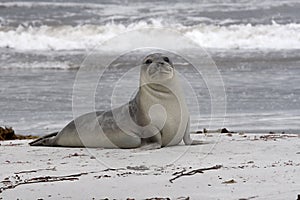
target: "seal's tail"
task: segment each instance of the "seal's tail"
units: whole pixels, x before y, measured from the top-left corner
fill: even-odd
[[[55,133],[52,133],[37,139],[29,143],[30,146],[53,146],[52,142],[51,142],[54,137],[59,133],[57,132],[53,132]]]

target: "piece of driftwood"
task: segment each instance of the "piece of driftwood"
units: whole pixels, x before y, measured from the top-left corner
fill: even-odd
[[[30,178],[31,179],[20,180],[19,182],[12,184],[7,185],[0,188],[0,193],[1,193],[5,190],[9,189],[13,189],[18,186],[22,185],[39,183],[44,182],[50,182],[67,181],[72,181],[79,180],[78,176],[79,177],[83,175],[87,175],[89,173],[77,173],[79,174],[75,174],[63,176],[46,176]]]
[[[204,173],[204,171],[213,170],[219,169],[223,166],[221,165],[215,165],[215,166],[207,168],[203,168],[192,170],[188,172],[184,173],[186,172],[183,170],[182,171],[173,173],[173,175],[177,175],[175,177],[169,180],[172,184],[174,181],[175,180],[183,176],[191,176],[198,173]]]
[[[238,183],[233,179],[228,180],[221,183],[223,184],[231,184]]]
[[[56,170],[55,166],[54,168],[42,169],[32,170],[17,172],[15,173],[18,178],[18,180],[16,183],[12,183],[12,182],[8,180],[2,181],[2,183],[6,182],[6,186],[0,187],[0,193],[1,193],[5,190],[9,189],[13,189],[18,186],[27,184],[31,184],[47,182],[69,181],[73,181],[78,180],[80,179],[78,177],[85,175],[97,173],[101,172],[114,171],[125,170],[125,168],[108,168],[103,170],[97,171],[93,171],[80,173],[62,176],[46,176],[30,178],[31,179],[20,180],[18,174],[27,173],[31,173],[40,171],[45,170],[51,170],[55,171]],[[106,176],[108,175],[103,175]]]
[[[53,168],[39,169],[31,170],[27,170],[13,173],[16,174],[20,174],[27,173],[25,174],[30,173],[35,173],[39,171],[56,171],[56,169],[54,166]]]

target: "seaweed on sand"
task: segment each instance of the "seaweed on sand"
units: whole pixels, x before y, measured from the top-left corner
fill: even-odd
[[[33,139],[38,138],[37,136],[27,135],[16,135],[15,132],[12,127],[0,127],[0,141],[3,140],[15,140],[20,139],[18,140],[23,139]]]

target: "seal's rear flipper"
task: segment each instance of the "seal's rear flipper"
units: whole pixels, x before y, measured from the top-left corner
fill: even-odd
[[[58,133],[59,132],[56,132],[49,134],[43,137],[39,138],[38,139],[33,141],[28,144],[31,146],[53,146],[51,141]]]

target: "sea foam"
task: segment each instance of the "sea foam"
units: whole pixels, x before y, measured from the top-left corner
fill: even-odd
[[[26,26],[18,26],[17,28],[7,27],[0,27],[0,48],[10,48],[18,50],[90,50],[102,43],[125,32],[136,30],[140,30],[157,27],[175,30],[192,40],[204,48],[223,49],[273,49],[277,50],[284,49],[300,49],[300,24],[288,24],[282,25],[275,23],[268,25],[256,25],[246,24],[225,26],[215,25],[206,25],[202,24],[193,26],[186,26],[178,24],[167,26],[159,21],[154,20],[151,24],[144,22],[133,23],[126,26],[121,24],[110,23],[105,25],[86,25],[70,26],[66,25],[58,26],[42,26],[38,27]],[[147,36],[147,32],[141,31],[141,36]],[[115,50],[124,48],[121,43]],[[135,38],[136,42],[144,37],[139,38]]]

